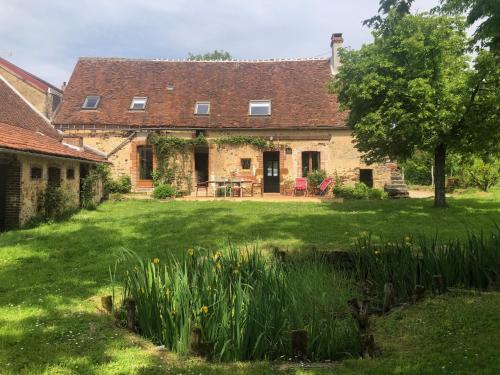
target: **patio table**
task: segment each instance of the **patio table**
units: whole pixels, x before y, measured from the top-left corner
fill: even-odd
[[[243,197],[243,184],[248,183],[252,183],[252,181],[250,180],[238,179],[214,179],[208,181],[209,186],[211,185],[215,186],[215,187],[213,191],[214,198],[216,195],[217,189],[224,188],[228,186],[230,187],[231,191],[232,191],[233,186],[238,186],[239,188],[239,197]],[[227,193],[225,189],[224,193],[224,197],[227,197]]]

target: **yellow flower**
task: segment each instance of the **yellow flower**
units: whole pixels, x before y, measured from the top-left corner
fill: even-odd
[[[165,292],[168,299],[169,295],[170,297],[171,292],[169,288],[167,288]]]
[[[214,261],[218,261],[220,259],[221,255],[220,251],[216,251],[218,252],[214,253],[213,258]]]
[[[408,236],[407,235],[404,239],[405,241],[409,243],[410,241],[411,243],[411,238]]]
[[[374,253],[375,257],[376,256],[380,255],[380,251],[379,250],[375,250]]]
[[[160,262],[159,258],[155,257],[153,260],[153,263],[156,265],[160,263]]]
[[[239,272],[239,270],[238,269],[234,269],[233,272],[234,274],[238,274]]]
[[[194,255],[194,251],[191,247],[187,252],[188,256],[192,257]]]
[[[205,306],[202,306],[200,310],[203,314],[207,314],[209,309],[208,308],[208,307],[204,305]]]

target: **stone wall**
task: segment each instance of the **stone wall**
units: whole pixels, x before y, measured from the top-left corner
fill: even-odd
[[[27,100],[40,112],[50,119],[54,113],[53,109],[57,106],[58,102],[53,104],[53,100],[59,100],[60,98],[56,95],[45,92],[36,87],[26,82],[8,70],[1,66],[0,67],[0,74]]]
[[[285,179],[293,180],[298,177],[302,177],[302,151],[315,151],[320,152],[321,169],[325,170],[331,176],[339,175],[346,183],[353,183],[359,180],[359,169],[372,169],[374,186],[381,189],[390,178],[390,169],[384,164],[366,165],[352,143],[352,137],[349,130],[321,130],[309,129],[307,130],[233,130],[229,131],[207,130],[206,136],[210,144],[209,151],[209,174],[210,178],[221,177],[228,177],[232,174],[259,180],[263,178],[263,164],[262,151],[250,146],[225,146],[221,148],[214,144],[212,140],[229,135],[250,135],[271,139],[280,152],[280,174],[282,183]],[[65,130],[67,134],[82,136],[84,143],[103,152],[113,154],[108,158],[112,164],[112,174],[114,178],[123,174],[130,175],[134,190],[140,190],[147,187],[138,183],[137,146],[146,144],[147,132],[138,133],[134,135],[132,131],[78,130]],[[188,131],[169,131],[168,134],[184,138],[194,138],[194,132]],[[251,166],[249,170],[243,170],[241,166],[241,158],[251,158]],[[195,182],[194,156],[190,162],[192,177]]]

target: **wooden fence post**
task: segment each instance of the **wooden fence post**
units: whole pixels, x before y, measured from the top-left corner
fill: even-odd
[[[305,330],[295,330],[291,332],[291,343],[292,353],[295,358],[301,360],[307,358],[308,344],[308,332]]]
[[[136,320],[136,305],[135,301],[131,298],[127,298],[125,301],[126,308],[127,324],[127,328],[132,331],[136,333],[136,328],[135,324]]]
[[[384,292],[383,309],[383,313],[386,313],[391,310],[391,309],[395,302],[395,292],[394,285],[391,283],[385,283],[384,286]]]

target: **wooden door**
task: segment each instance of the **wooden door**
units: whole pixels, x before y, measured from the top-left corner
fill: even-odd
[[[264,162],[263,170],[264,174],[264,193],[280,193],[280,179],[279,156],[279,152],[273,152],[264,152],[263,158]]]
[[[5,230],[5,223],[6,209],[7,201],[6,203],[7,193],[7,179],[9,172],[9,168],[8,164],[0,164],[0,231]]]

